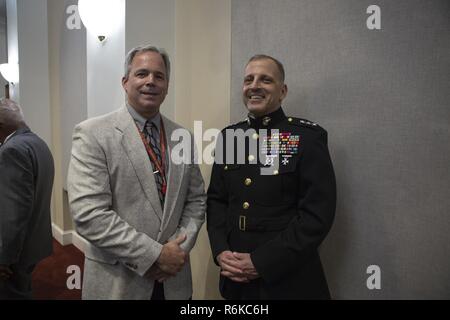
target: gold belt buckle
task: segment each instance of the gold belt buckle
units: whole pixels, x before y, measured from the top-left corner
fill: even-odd
[[[246,229],[246,216],[242,216],[242,214],[239,218],[239,228],[241,231],[245,231]]]

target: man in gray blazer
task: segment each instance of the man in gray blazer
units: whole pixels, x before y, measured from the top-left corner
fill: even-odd
[[[147,46],[132,49],[127,56],[122,84],[127,96],[127,106],[112,113],[85,121],[75,127],[73,138],[72,153],[68,176],[68,190],[70,207],[78,233],[89,243],[85,251],[86,255],[82,295],[84,299],[189,299],[192,295],[192,283],[189,253],[193,247],[205,217],[205,205],[206,199],[203,180],[198,166],[193,162],[193,152],[184,154],[184,161],[176,161],[170,156],[175,144],[171,137],[173,132],[182,128],[160,114],[159,110],[168,90],[170,63],[168,56],[163,50]],[[191,135],[189,145],[193,145]]]
[[[45,142],[32,132],[25,123],[20,107],[14,101],[3,99],[0,103],[0,243],[0,299],[32,299],[31,280],[31,275],[37,262],[52,254],[52,240],[50,207],[54,173],[53,157]]]

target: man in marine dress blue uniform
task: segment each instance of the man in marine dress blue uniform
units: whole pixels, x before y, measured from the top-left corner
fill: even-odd
[[[246,67],[243,88],[243,100],[249,112],[248,119],[224,129],[218,140],[207,201],[207,227],[214,259],[221,269],[220,290],[225,299],[330,299],[330,294],[318,252],[318,248],[331,228],[334,218],[336,202],[336,185],[334,172],[327,145],[327,132],[317,124],[307,120],[285,116],[281,104],[288,91],[285,81],[284,66],[272,56],[256,55],[250,59]],[[243,133],[247,139],[235,144],[236,137]],[[238,159],[240,154],[245,156],[243,162]],[[252,149],[252,143],[258,147]]]

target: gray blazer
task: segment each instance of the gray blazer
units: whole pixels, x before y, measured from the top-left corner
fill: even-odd
[[[158,258],[164,243],[182,234],[187,234],[187,239],[180,247],[188,252],[192,249],[205,218],[206,200],[203,181],[198,165],[193,164],[193,155],[185,154],[191,158],[191,163],[174,164],[171,159],[169,166],[167,191],[164,208],[161,206],[153,173],[152,166],[133,119],[125,107],[114,112],[84,121],[74,128],[72,152],[68,175],[68,191],[70,208],[77,231],[88,243],[85,253],[86,257],[83,284],[83,299],[150,299],[153,289],[154,281],[143,276]],[[186,299],[192,296],[191,264],[187,263],[177,275],[167,280],[164,285],[166,299]],[[170,138],[173,131],[182,127],[163,117],[167,139],[169,155],[175,144]]]
[[[0,264],[7,265],[12,265],[16,268],[25,268],[35,264],[52,253],[52,239],[50,206],[54,174],[54,164],[52,155],[45,142],[27,128],[27,126],[16,131],[13,136],[0,147]]]

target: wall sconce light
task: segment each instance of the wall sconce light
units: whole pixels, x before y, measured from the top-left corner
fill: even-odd
[[[15,63],[6,63],[0,65],[0,72],[3,77],[7,81],[13,85],[19,83],[19,64]]]
[[[121,12],[120,1],[116,0],[78,0],[78,9],[80,17],[87,30],[96,36],[101,43],[113,32],[119,21]]]

